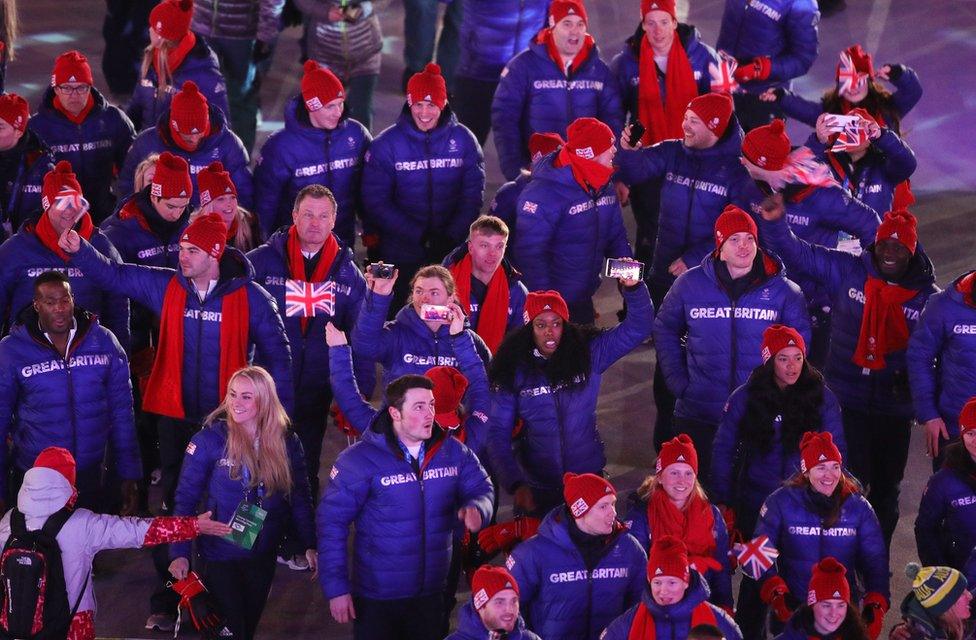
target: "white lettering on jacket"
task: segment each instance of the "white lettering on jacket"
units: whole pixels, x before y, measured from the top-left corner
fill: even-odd
[[[827,529],[823,529],[818,526],[788,526],[788,532],[793,535],[810,536],[847,537],[853,537],[857,535],[858,531],[856,527],[832,527]]]
[[[356,166],[360,163],[358,157],[353,157],[349,158],[342,158],[334,160],[328,163],[322,163],[295,168],[294,177],[309,177],[322,174],[328,171],[333,171],[351,168]]]
[[[81,278],[85,276],[80,269],[73,267],[61,267],[41,266],[39,267],[29,267],[26,272],[26,276],[29,278],[34,278],[47,271],[56,271],[64,274],[71,278]]]
[[[69,368],[92,366],[104,366],[109,364],[110,360],[110,355],[106,354],[84,354],[73,356],[69,359],[67,364]],[[21,369],[21,377],[28,378],[34,375],[63,370],[65,366],[64,361],[59,359],[53,359],[48,361],[26,366]]]
[[[736,307],[733,312],[732,307],[694,307],[689,310],[689,319],[728,319],[732,317],[739,319],[758,320],[775,322],[778,319],[779,311],[775,309],[771,309],[740,307]]]
[[[456,358],[452,356],[419,355],[417,354],[405,353],[402,358],[404,363],[409,364],[432,367],[433,366],[449,366],[457,368],[458,366]]]
[[[851,287],[848,292],[849,298],[862,304],[866,304],[866,299],[865,295],[861,290]],[[905,316],[909,321],[917,321],[920,315],[920,310],[910,308],[903,306],[902,309]]]
[[[604,82],[595,80],[580,79],[574,80],[568,82],[568,90],[584,90],[603,91]],[[543,79],[537,80],[533,81],[533,89],[567,89],[567,80],[563,79]]]
[[[425,470],[422,475],[423,480],[432,480],[444,478],[455,477],[459,476],[459,468],[455,466],[437,467]],[[408,473],[404,474],[396,474],[380,477],[380,484],[385,487],[414,482],[417,480],[415,473]]]
[[[748,5],[774,21],[779,22],[782,17],[781,13],[759,0],[750,0]]]
[[[90,151],[98,149],[111,148],[114,142],[110,139],[104,139],[80,143],[74,143],[58,145],[53,145],[50,147],[53,153],[66,153],[82,151]]]
[[[431,158],[414,161],[405,161],[397,162],[393,165],[396,171],[411,171],[431,169],[456,168],[463,167],[465,163],[463,158]]]
[[[667,172],[665,178],[668,181],[680,186],[689,187],[693,189],[725,197],[727,194],[727,186],[713,183],[676,174],[672,172]]]
[[[586,570],[580,570],[564,572],[557,572],[549,575],[549,581],[554,584],[558,583],[573,582],[585,580],[589,578],[594,580],[628,578],[629,576],[629,567],[609,567],[607,568],[597,568],[590,572]]]

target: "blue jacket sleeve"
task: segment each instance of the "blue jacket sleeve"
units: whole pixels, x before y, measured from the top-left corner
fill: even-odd
[[[103,311],[102,324],[114,334],[123,348],[127,353],[130,346],[130,317],[129,298],[123,293],[118,291],[113,287],[101,287],[103,300],[102,305]],[[102,253],[113,262],[122,263],[123,261],[118,251],[105,236],[100,236]]]
[[[213,470],[223,451],[222,442],[218,442],[210,430],[205,428],[194,435],[183,459],[174,499],[173,515],[180,516],[195,515],[199,504],[208,487]],[[191,542],[170,544],[169,555],[171,559],[182,558],[190,558]]]
[[[604,67],[604,86],[599,95],[598,119],[610,127],[612,132],[617,135],[624,129],[624,110],[621,99],[621,92],[616,79],[604,63],[600,60],[599,64]]]
[[[730,506],[734,495],[734,471],[738,464],[738,455],[739,427],[746,409],[748,396],[745,387],[740,387],[737,391],[733,392],[726,404],[713,442],[709,486],[711,499],[717,504]]]
[[[646,283],[640,282],[632,290],[624,289],[623,295],[627,305],[627,314],[624,320],[614,328],[597,336],[591,343],[591,366],[596,372],[603,373],[614,363],[634,349],[650,335],[654,321],[654,309]]]
[[[948,501],[943,490],[944,478],[945,471],[934,474],[929,478],[921,498],[916,519],[914,525],[915,538],[919,560],[926,566],[950,566],[951,562],[940,542],[945,538],[945,521],[947,514]]]
[[[291,177],[291,173],[287,164],[279,160],[278,144],[273,136],[265,144],[260,153],[260,157],[254,171],[253,179],[255,211],[265,236],[269,237],[278,224],[278,207]]]
[[[292,486],[289,501],[292,522],[304,549],[316,549],[315,522],[314,522],[312,498],[303,448],[297,434],[289,433],[286,441],[292,477]]]
[[[839,186],[830,187],[824,192],[826,201],[820,208],[818,212],[827,225],[846,232],[860,239],[863,247],[874,241],[875,234],[880,223],[880,219],[876,211],[856,198],[852,197]]]
[[[402,211],[396,199],[397,188],[393,154],[393,145],[385,141],[381,144],[374,144],[368,153],[363,172],[361,191],[363,206],[364,221],[377,231],[380,237],[398,237],[419,244],[426,229],[412,221],[413,217]]]
[[[803,337],[807,344],[810,344],[812,340],[812,328],[806,301],[802,291],[799,286],[790,281],[790,288],[784,295],[784,304],[782,314],[782,322],[788,326],[795,328]]]
[[[930,297],[925,306],[915,327],[911,333],[906,356],[911,392],[916,418],[922,423],[941,416],[937,404],[938,397],[937,362],[944,348],[946,337],[940,304],[945,294]]]
[[[521,281],[511,288],[510,301],[512,312],[508,320],[506,329],[506,333],[514,331],[526,324],[524,313],[525,304],[527,297],[528,291],[525,285]]]
[[[134,264],[114,262],[100,253],[90,244],[82,238],[80,250],[72,257],[71,263],[79,268],[101,287],[114,289],[152,310],[158,315],[161,311],[165,295],[165,290],[170,280],[175,275],[173,270]]]
[[[458,368],[468,381],[468,385],[465,396],[468,417],[465,422],[466,446],[481,458],[487,438],[487,423],[490,410],[490,392],[485,365],[475,348],[470,332],[464,331],[458,335],[451,337],[452,348],[458,363]]]
[[[561,213],[549,202],[532,200],[531,204],[536,206],[535,212],[531,213],[524,210],[525,202],[529,202],[524,191],[518,199],[517,212],[514,257],[519,269],[523,274],[523,281],[529,291],[551,290],[550,265],[551,245],[555,244],[556,228]],[[530,191],[529,196],[535,198],[534,193]]]
[[[858,569],[866,591],[879,593],[890,601],[888,550],[882,532],[879,520],[865,497],[858,495],[858,499],[862,500],[863,508],[863,513],[857,536],[858,549],[857,560]]]
[[[841,410],[838,399],[829,387],[825,385],[821,407],[821,430],[831,433],[833,440],[841,453],[842,459],[846,459],[847,454],[846,441],[843,427]]]
[[[824,107],[822,101],[813,101],[805,99],[789,91],[788,90],[778,102],[785,115],[814,128],[817,120],[824,111]]]
[[[7,443],[12,431],[14,404],[18,394],[16,377],[14,371],[13,364],[9,362],[9,345],[0,344],[0,442]],[[7,489],[9,474],[9,463],[10,457],[9,447],[5,445],[0,447],[0,496],[7,496]]]
[[[709,571],[708,582],[711,589],[711,594],[709,601],[720,606],[733,607],[731,566],[728,552],[730,548],[728,532],[723,517],[717,508],[713,504],[712,511],[714,522],[713,532],[716,544],[716,548],[713,557],[722,566],[721,570],[715,571]]]
[[[917,105],[923,94],[923,89],[916,72],[911,67],[903,66],[902,72],[898,79],[891,81],[897,90],[893,92],[891,100],[895,108],[903,118]]]
[[[757,220],[763,244],[767,246],[780,256],[788,268],[807,275],[819,281],[829,290],[833,290],[840,284],[845,268],[851,261],[856,262],[858,258],[837,250],[811,244],[797,238],[789,228],[784,218],[774,221],[767,221],[761,218]]]
[[[128,480],[138,480],[143,477],[140,453],[135,430],[132,390],[130,376],[129,364],[124,351],[117,341],[113,340],[113,345],[116,350],[111,359],[109,374],[108,397],[110,409],[110,434],[112,450],[122,478]]]
[[[457,207],[448,228],[448,234],[451,239],[459,243],[467,238],[469,226],[479,214],[483,203],[485,184],[485,166],[483,152],[473,135],[469,131],[464,130],[465,138],[470,145],[465,160],[465,169],[462,180],[462,188]]]
[[[249,283],[256,295],[249,296],[249,336],[256,348],[255,362],[265,367],[275,381],[280,401],[289,415],[293,415],[295,402],[292,375],[292,358],[289,343],[281,318],[276,309],[275,302],[267,292],[257,284]]]
[[[513,392],[496,387],[491,390],[491,410],[489,414],[488,451],[493,471],[497,476],[501,487],[513,494],[516,485],[525,482],[525,476],[513,452],[512,433],[517,417],[517,397]]]
[[[658,365],[662,370],[668,389],[678,398],[682,397],[689,383],[689,374],[682,340],[687,329],[684,306],[688,277],[689,271],[679,276],[666,295],[656,315],[653,327],[653,333]]]
[[[604,630],[601,634],[599,640],[628,640],[636,612],[636,605],[623,613],[612,621]]]
[[[503,69],[491,107],[491,124],[500,165],[502,173],[507,181],[515,180],[526,161],[526,153],[523,147],[521,130],[523,115],[528,99],[528,82],[521,57],[516,57]]]
[[[363,433],[370,425],[378,412],[367,402],[363,398],[354,375],[352,352],[348,345],[329,347],[329,373],[332,390],[337,404],[350,423],[359,433]]]
[[[235,134],[230,134],[229,143],[224,146],[223,152],[225,169],[230,175],[237,189],[239,205],[249,210],[253,210],[254,204],[253,177],[250,170],[248,154],[240,138]]]
[[[353,352],[373,361],[384,362],[390,349],[391,343],[390,332],[384,325],[388,309],[392,299],[392,295],[382,295],[372,292],[363,303],[350,340]]]
[[[622,150],[615,156],[619,178],[626,184],[631,185],[654,178],[658,178],[664,175],[671,153],[671,145],[664,142],[660,142],[652,146],[634,151]]]
[[[459,501],[458,508],[467,507],[474,507],[481,516],[482,527],[488,525],[493,512],[494,489],[487,473],[474,453],[468,447],[463,447],[463,456],[459,472],[460,476]]]
[[[781,54],[773,58],[769,80],[785,81],[805,75],[811,67],[819,52],[818,33],[819,14],[816,3],[809,0],[800,0],[794,2],[785,20],[787,47]]]
[[[354,458],[356,450],[355,446],[342,452],[330,472],[330,479],[316,513],[316,525],[319,560],[319,581],[327,600],[351,592],[348,563],[347,545],[350,527],[367,500],[370,490],[370,478],[368,470],[361,469]]]
[[[871,144],[883,152],[885,157],[885,177],[893,184],[897,184],[911,177],[917,167],[917,160],[913,151],[901,137],[888,128],[883,128],[881,136]]]

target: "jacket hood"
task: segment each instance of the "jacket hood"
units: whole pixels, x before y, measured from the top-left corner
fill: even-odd
[[[210,131],[200,142],[199,146],[193,152],[187,152],[177,145],[172,136],[169,125],[171,109],[167,108],[158,119],[155,128],[159,136],[167,147],[175,148],[184,153],[198,154],[219,146],[221,138],[229,132],[226,122],[226,118],[220,109],[208,104]]]
[[[33,467],[26,472],[17,497],[17,507],[26,517],[47,517],[64,507],[75,492],[68,480],[56,470],[44,467]]]
[[[641,598],[642,602],[648,609],[652,616],[656,619],[683,617],[689,617],[696,606],[707,600],[710,594],[710,590],[707,583],[696,569],[690,569],[689,586],[684,596],[679,602],[669,605],[660,605],[653,599],[649,587],[644,589]]]
[[[919,243],[914,254],[909,262],[907,272],[894,284],[910,289],[921,291],[934,286],[935,280],[934,265],[924,250],[921,244]],[[870,276],[884,280],[877,269],[873,261],[875,245],[873,241],[861,254],[861,259],[867,272]]]
[[[454,636],[464,640],[489,640],[489,631],[484,625],[479,615],[475,610],[470,600],[461,607],[458,617],[458,626]],[[507,636],[508,640],[519,640],[523,638],[525,627],[525,622],[520,614],[516,620],[515,628]]]
[[[443,264],[449,268],[462,260],[470,252],[466,241],[453,250],[445,259]],[[521,280],[522,275],[506,257],[502,258],[501,266],[507,277],[510,281],[515,280]]]

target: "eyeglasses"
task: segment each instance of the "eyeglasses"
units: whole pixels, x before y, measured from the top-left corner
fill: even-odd
[[[63,84],[55,86],[61,92],[68,95],[83,95],[89,92],[91,88],[90,85],[84,84],[74,86]]]

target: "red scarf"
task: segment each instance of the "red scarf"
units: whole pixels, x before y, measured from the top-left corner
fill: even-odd
[[[652,540],[668,535],[673,535],[684,541],[688,550],[689,561],[695,564],[696,569],[703,574],[709,569],[720,569],[721,567],[715,559],[716,543],[713,530],[715,522],[710,503],[694,493],[683,510],[679,510],[661,487],[653,492],[648,501],[647,514],[650,534]]]
[[[59,97],[55,96],[53,100],[53,104],[54,108],[67,118],[71,123],[78,125],[82,124],[94,106],[94,97],[89,93],[88,101],[81,111],[76,116],[67,111],[61,103]]]
[[[321,250],[322,254],[310,278],[306,274],[304,260],[296,227],[292,225],[289,230],[286,248],[288,258],[289,274],[292,279],[310,282],[321,282],[325,280],[339,251],[339,245],[333,233],[329,235]],[[302,334],[307,330],[308,318],[302,316],[301,321]]]
[[[654,59],[654,50],[645,36],[641,37],[639,65],[638,106],[638,117],[647,128],[641,142],[647,146],[663,140],[683,137],[682,122],[689,103],[693,99],[699,94],[690,63],[676,33],[669,53],[665,78],[665,95],[663,101],[660,92],[657,66]]]
[[[167,64],[171,78],[175,73],[189,52],[192,50],[196,43],[196,35],[191,30],[178,44],[167,53]],[[156,48],[154,51],[153,65],[159,82],[162,78],[159,67],[160,53],[160,49]]]
[[[542,30],[538,35],[536,41],[545,44],[548,53],[550,57],[561,71],[568,76],[577,71],[586,60],[595,44],[595,42],[591,35],[587,34],[582,47],[569,66],[569,74],[566,73],[566,67],[560,54],[555,45],[551,29],[547,28]]]
[[[643,602],[638,605],[628,636],[628,640],[656,640],[656,629],[653,617]],[[692,611],[689,629],[704,624],[717,626],[717,617],[707,602],[700,602]]]
[[[162,308],[159,336],[156,356],[143,399],[143,411],[179,419],[186,418],[183,402],[182,385],[184,350],[184,318],[186,306],[187,292],[175,274],[168,283]],[[232,374],[247,364],[247,351],[249,332],[249,306],[245,287],[241,287],[233,292],[223,296],[221,306],[219,375],[218,398],[222,400],[225,395],[228,382]]]
[[[56,254],[67,263],[71,257],[58,246],[59,235],[52,225],[49,215],[42,213],[39,219],[34,225],[32,229],[28,226],[27,231],[33,230],[41,243],[48,249]],[[90,241],[92,235],[95,228],[89,213],[85,213],[76,224],[75,228],[81,237]]]
[[[573,153],[564,145],[558,154],[555,163],[556,167],[570,166],[575,180],[583,190],[588,192],[591,188],[595,191],[602,189],[609,181],[614,171],[613,167],[606,167],[598,162],[580,157]]]
[[[507,326],[509,302],[509,284],[503,268],[499,266],[490,280],[485,298],[481,306],[476,332],[485,342],[492,354],[496,352],[504,336]],[[461,302],[462,309],[470,313],[471,295],[472,259],[469,252],[464,258],[450,267],[456,286],[456,292]]]
[[[972,272],[960,279],[956,285],[957,291],[961,293],[966,304],[972,307],[976,307],[976,303],[973,296],[974,286],[976,283],[976,272]]]
[[[857,346],[852,361],[857,365],[870,370],[880,370],[886,366],[885,357],[888,353],[906,349],[909,337],[909,330],[901,305],[912,298],[919,292],[888,283],[872,276],[868,276],[865,285],[865,304]]]

